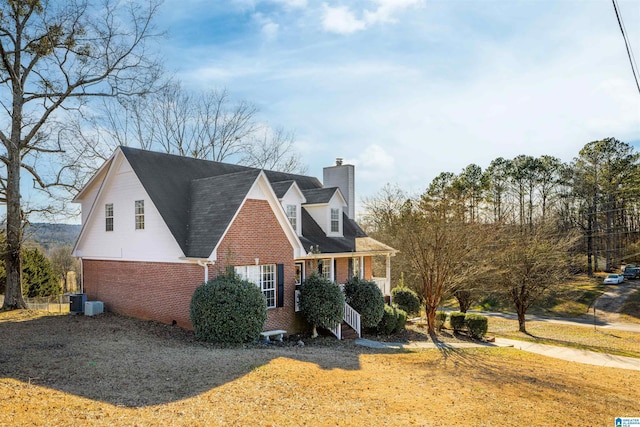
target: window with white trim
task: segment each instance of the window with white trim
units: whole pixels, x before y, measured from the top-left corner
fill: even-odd
[[[265,265],[260,265],[238,266],[234,267],[236,272],[241,278],[257,285],[264,295],[267,301],[267,308],[276,308],[276,264],[267,264]]]
[[[332,276],[331,259],[320,259],[318,262],[318,271],[320,275],[324,278],[328,280],[333,280]]]
[[[145,228],[144,213],[144,200],[139,200],[135,201],[135,229],[138,230],[142,230]]]
[[[330,229],[332,233],[339,233],[340,231],[340,209],[335,208],[331,208],[331,220]]]
[[[113,205],[114,204],[110,203],[109,204],[105,204],[105,230],[108,231],[113,231],[114,229],[114,214]]]
[[[295,205],[286,205],[286,213],[287,217],[293,228],[297,231],[297,206]]]

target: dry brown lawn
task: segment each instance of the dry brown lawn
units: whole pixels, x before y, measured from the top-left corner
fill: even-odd
[[[575,325],[559,324],[541,321],[526,321],[527,335],[518,331],[518,321],[491,317],[488,324],[490,335],[535,342],[543,344],[558,345],[618,355],[640,358],[640,333],[620,331],[587,325]]]
[[[223,348],[194,342],[192,334],[179,328],[107,314],[94,317],[72,316],[47,316],[30,311],[0,313],[0,425],[164,425],[299,426],[516,425],[612,425],[615,416],[639,416],[640,372],[576,364],[508,349],[428,350],[413,352],[375,351],[328,339],[306,340],[308,345],[253,345],[240,348]]]

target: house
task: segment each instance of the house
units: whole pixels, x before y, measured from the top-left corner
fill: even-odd
[[[119,147],[78,194],[73,201],[81,204],[83,227],[73,252],[81,260],[83,288],[89,299],[103,301],[107,310],[135,317],[176,324],[190,329],[189,310],[191,297],[196,287],[227,268],[233,267],[237,273],[258,285],[266,297],[268,308],[267,329],[300,330],[300,319],[296,314],[296,286],[308,275],[315,271],[333,281],[343,283],[354,275],[372,280],[372,257],[386,258],[386,277],[375,279],[385,294],[390,292],[389,257],[395,254],[395,250],[367,236],[354,220],[354,167],[338,161],[336,165],[324,169],[324,186],[314,177],[265,170],[124,147]]]

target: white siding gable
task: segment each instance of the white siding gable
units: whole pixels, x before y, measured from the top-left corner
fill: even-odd
[[[302,235],[301,218],[301,206],[306,200],[304,196],[295,182],[294,182],[289,189],[281,199],[280,201],[285,214],[287,213],[287,207],[290,205],[295,206],[296,214],[296,225],[295,230],[297,235],[300,236]]]
[[[180,258],[185,256],[131,167],[121,153],[114,158],[114,162],[98,195],[90,215],[83,223],[84,227],[76,248],[76,255],[83,258],[100,259],[115,259],[133,261],[180,262]],[[144,200],[144,230],[135,230],[135,204],[136,200]],[[113,204],[113,231],[105,231],[105,204]],[[81,208],[85,209],[85,200],[83,196]]]

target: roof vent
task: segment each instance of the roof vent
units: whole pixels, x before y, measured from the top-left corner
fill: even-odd
[[[343,163],[343,158],[336,158],[336,166],[341,166]]]

